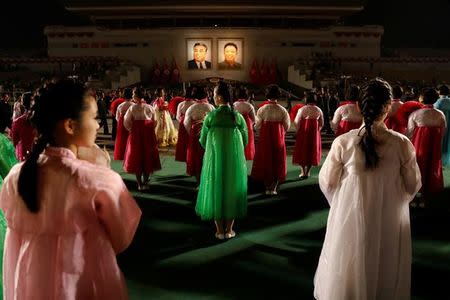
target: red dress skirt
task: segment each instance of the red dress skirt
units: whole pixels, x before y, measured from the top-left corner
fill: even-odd
[[[254,159],[255,151],[254,136],[253,123],[248,114],[243,114],[243,116],[246,122],[248,134],[248,141],[247,145],[244,150],[245,150],[245,154],[246,160],[252,160]]]
[[[161,169],[159,155],[155,133],[155,126],[153,120],[134,120],[132,124],[132,129],[129,135],[124,160],[124,170],[129,173],[145,173],[149,174]]]
[[[124,119],[122,115],[119,120],[117,124],[117,130],[115,143],[114,150],[114,160],[123,160],[124,158],[126,148],[128,140],[129,133],[127,129],[124,127],[123,122]]]
[[[300,122],[296,137],[296,141],[293,154],[293,164],[304,166],[308,166],[310,165],[315,166],[319,165],[321,158],[322,151],[321,142],[321,137],[319,128],[319,124],[317,119],[301,119]]]
[[[188,142],[186,161],[187,166],[186,173],[191,176],[195,176],[198,182],[200,179],[201,171],[203,162],[204,150],[199,142],[201,130],[203,123],[202,121],[198,122],[192,123],[190,132],[189,137],[189,144]]]
[[[441,127],[416,127],[413,133],[412,142],[416,150],[416,154],[417,162],[421,171],[422,187],[420,191],[423,193],[435,193],[443,190],[442,152],[441,146],[444,129]]]
[[[175,160],[177,161],[186,162],[187,151],[189,139],[189,136],[183,124],[184,122],[184,117],[183,115],[180,119],[178,131],[178,138],[175,153]]]
[[[251,175],[251,177],[257,180],[262,181],[267,185],[274,183],[276,181],[281,182],[285,180],[287,171],[286,166],[285,130],[283,126],[282,122],[274,122],[264,121],[261,127],[258,142],[255,153]]]

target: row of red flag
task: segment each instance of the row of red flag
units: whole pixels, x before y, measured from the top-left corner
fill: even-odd
[[[251,84],[265,85],[277,83],[278,79],[278,70],[276,60],[274,59],[270,62],[263,59],[262,63],[259,64],[256,58],[255,58],[251,66],[249,74]],[[180,70],[174,58],[172,60],[170,68],[165,57],[161,66],[156,59],[154,61],[151,76],[151,82],[154,84],[176,84],[180,82],[181,78],[180,74]]]
[[[249,74],[251,83],[261,85],[273,84],[277,83],[278,79],[278,70],[276,60],[274,59],[270,62],[263,59],[259,65],[257,59],[255,58],[250,69],[250,73]]]
[[[181,78],[180,75],[180,70],[174,58],[172,60],[170,68],[165,57],[161,66],[160,65],[157,60],[154,60],[151,76],[151,82],[154,84],[175,84],[179,83]]]

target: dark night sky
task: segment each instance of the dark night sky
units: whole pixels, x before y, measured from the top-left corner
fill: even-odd
[[[350,17],[347,24],[379,24],[385,26],[385,33],[383,43],[386,48],[403,47],[432,48],[450,48],[450,0],[423,0],[419,1],[403,0],[368,0],[364,11],[358,15]],[[26,47],[41,48],[45,47],[44,37],[42,32],[45,25],[53,24],[74,25],[81,19],[64,10],[62,3],[58,0],[27,1],[23,0],[13,0],[9,6],[0,8],[0,33],[2,37],[0,44],[0,49],[16,49]],[[297,3],[301,0],[292,0]],[[340,0],[335,0],[337,4]]]

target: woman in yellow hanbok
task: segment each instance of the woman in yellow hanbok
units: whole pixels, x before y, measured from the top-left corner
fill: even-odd
[[[174,125],[169,112],[168,107],[168,103],[165,99],[165,92],[163,88],[158,88],[156,91],[157,98],[153,104],[156,112],[157,124],[155,130],[156,135],[158,144],[159,147],[175,146],[177,142],[178,132]]]

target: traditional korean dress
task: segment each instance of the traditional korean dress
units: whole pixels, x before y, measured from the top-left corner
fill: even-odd
[[[0,189],[3,182],[3,178],[5,178],[11,169],[18,161],[15,154],[15,150],[13,145],[6,136],[0,133]],[[2,211],[0,209],[0,254],[2,258],[3,256],[4,244],[7,227],[6,220]],[[0,280],[0,299],[3,299],[3,276]],[[0,262],[0,271],[3,275],[3,259]]]
[[[319,174],[319,185],[330,205],[325,238],[314,280],[314,298],[322,300],[341,300],[410,299],[410,279],[412,258],[409,205],[420,187],[420,172],[417,164],[413,145],[405,136],[387,129],[383,123],[373,127],[373,132],[378,142],[377,151],[381,158],[378,167],[373,170],[365,170],[365,156],[359,145],[361,138],[356,129],[335,139]]]
[[[36,131],[28,120],[29,115],[27,112],[12,122],[12,127],[11,134],[14,145],[16,149],[16,156],[19,161],[23,161],[27,158],[28,154],[31,150],[36,136]]]
[[[159,146],[164,147],[169,146],[176,145],[177,142],[178,132],[174,125],[168,110],[168,104],[163,98],[159,98],[154,101],[154,108],[156,112],[156,118],[157,122],[155,130],[156,135]]]
[[[331,122],[331,127],[335,133],[336,137],[353,129],[357,129],[361,126],[363,119],[362,115],[357,109],[356,104],[350,102],[337,108],[334,114],[333,120]]]
[[[323,113],[319,107],[315,105],[307,104],[298,110],[294,123],[297,129],[296,140],[293,155],[293,164],[304,166],[316,166],[320,163],[322,151],[320,131],[324,123]]]
[[[143,101],[141,102],[130,106],[124,117],[124,126],[129,132],[124,160],[124,170],[129,173],[139,174],[143,173],[150,174],[161,169],[158,147],[155,132],[155,122],[156,114],[154,108]]]
[[[125,101],[118,106],[115,114],[115,118],[117,122],[116,138],[114,148],[114,160],[123,160],[124,158],[126,148],[129,134],[128,130],[125,128],[123,123],[125,114],[129,108],[133,103],[132,101]]]
[[[109,110],[112,116],[112,139],[116,140],[117,132],[117,127],[118,127],[116,115],[119,105],[128,100],[124,98],[117,98],[113,100],[110,105]]]
[[[176,119],[177,119],[179,123],[177,144],[175,154],[175,160],[177,161],[186,162],[186,158],[188,145],[189,141],[189,135],[184,125],[185,113],[189,107],[197,102],[193,99],[186,98],[186,100],[178,104],[176,115]]]
[[[257,144],[251,173],[251,177],[257,180],[263,181],[267,186],[277,181],[282,182],[285,180],[287,171],[286,166],[286,156],[285,133],[290,128],[290,118],[287,110],[275,101],[270,101],[259,109],[256,116],[255,128],[259,131],[259,139]]]
[[[401,121],[400,123],[397,117],[398,108],[399,109],[403,104],[403,102],[399,99],[392,99],[391,104],[391,108],[385,120],[385,123],[388,129],[391,129],[395,131],[400,133],[405,134],[406,130],[406,127],[402,126]]]
[[[248,138],[248,142],[245,148],[245,154],[246,160],[253,160],[255,153],[254,133],[253,126],[255,122],[255,111],[254,106],[244,99],[238,99],[234,104],[234,109],[242,114],[247,125]]]
[[[417,161],[420,168],[422,179],[422,187],[421,192],[426,193],[435,193],[441,191],[443,188],[442,157],[442,141],[446,126],[446,121],[445,116],[441,111],[434,109],[432,105],[425,105],[424,108],[415,111],[409,116],[407,134],[411,139],[416,151]]]
[[[447,126],[444,132],[444,136],[442,146],[442,162],[444,166],[450,166],[450,131]],[[435,104],[434,103],[434,108],[435,108],[443,112],[445,116],[447,123],[449,122],[450,118],[450,98],[447,96],[439,98]]]
[[[201,132],[200,143],[205,150],[204,162],[201,175],[200,186],[196,206],[196,213],[204,220],[229,220],[245,216],[247,211],[247,172],[246,161],[244,153],[244,148],[247,142],[247,126],[244,118],[238,113],[232,110],[230,106],[223,105],[207,115],[203,123]]]
[[[198,182],[200,178],[202,166],[204,153],[204,148],[200,144],[199,140],[202,127],[204,119],[208,113],[214,110],[214,106],[208,103],[206,97],[205,99],[199,100],[194,105],[190,106],[186,112],[184,121],[183,123],[187,132],[189,133],[189,139],[187,151],[186,162],[187,168],[186,173],[191,176],[195,176]]]
[[[8,225],[5,244],[4,263],[4,283],[5,299],[40,299],[53,300],[76,299],[128,299],[125,281],[116,260],[116,255],[126,249],[132,240],[140,219],[141,212],[119,175],[108,168],[94,165],[76,158],[73,152],[66,148],[48,147],[39,158],[38,197],[40,205],[38,213],[31,213],[18,193],[18,179],[23,163],[14,166],[5,180],[0,195],[0,206],[6,217]]]

